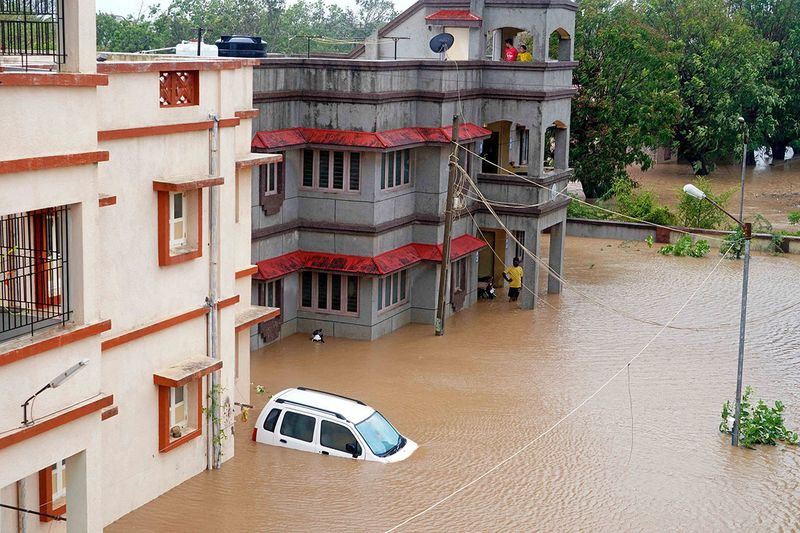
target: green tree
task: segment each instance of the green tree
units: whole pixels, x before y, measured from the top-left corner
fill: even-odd
[[[718,228],[728,219],[726,215],[718,209],[710,202],[692,197],[681,190],[678,194],[677,222],[684,227],[713,229]],[[714,194],[712,190],[711,181],[703,176],[698,176],[693,184],[723,208],[739,188],[734,187],[719,194]]]
[[[737,118],[742,115],[748,119],[753,140],[757,143],[769,137],[775,130],[772,110],[779,100],[775,91],[763,81],[763,71],[769,60],[767,47],[738,13],[729,8],[723,0],[651,0],[645,7],[646,20],[663,31],[679,49],[678,71],[683,109],[675,133],[681,155],[690,161],[698,174],[708,174],[718,161],[728,159],[737,152],[741,139],[738,131]]]
[[[643,22],[632,3],[606,0],[588,0],[580,4],[576,25],[576,58],[578,65],[574,73],[575,83],[579,89],[572,106],[571,143],[570,149],[572,166],[588,197],[600,197],[608,192],[617,178],[626,177],[625,166],[635,164],[646,170],[653,163],[646,149],[668,144],[681,109],[675,65],[678,59],[671,50],[666,36]]]

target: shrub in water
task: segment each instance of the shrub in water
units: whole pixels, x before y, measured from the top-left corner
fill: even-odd
[[[752,387],[747,386],[742,397],[740,419],[739,443],[743,446],[752,448],[757,444],[765,444],[774,445],[778,442],[797,445],[799,438],[798,433],[787,430],[782,414],[785,407],[781,401],[776,401],[772,408],[762,400],[752,406],[751,396],[753,392]],[[731,433],[735,412],[732,403],[728,399],[723,406],[721,414],[722,421],[719,426],[720,432]]]

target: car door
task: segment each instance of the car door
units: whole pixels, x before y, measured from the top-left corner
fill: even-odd
[[[347,426],[329,420],[321,419],[320,424],[319,441],[317,451],[324,455],[352,458],[356,454],[358,459],[365,459],[363,447],[353,433]]]
[[[275,434],[277,427],[277,423],[280,417],[282,410],[279,408],[272,408],[266,416],[261,424],[258,428],[257,437],[258,442],[269,444],[275,444]]]
[[[314,443],[314,438],[317,422],[316,417],[290,410],[285,410],[281,418],[279,431],[274,436],[274,445],[305,451],[316,452],[316,447]]]

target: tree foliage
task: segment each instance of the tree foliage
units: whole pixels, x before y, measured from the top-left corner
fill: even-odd
[[[577,38],[575,80],[578,90],[573,106],[571,133],[571,155],[576,178],[580,180],[588,197],[599,197],[607,193],[616,179],[626,176],[625,167],[634,163],[646,170],[653,163],[645,148],[653,148],[670,143],[673,128],[680,113],[677,79],[674,75],[676,57],[665,34],[642,22],[632,3],[606,0],[587,0],[581,3],[576,23]]]
[[[684,227],[714,229],[721,227],[728,217],[708,200],[695,198],[682,191],[678,191],[677,222]],[[737,191],[739,187],[733,187],[716,195],[712,190],[711,182],[707,177],[699,176],[694,181],[695,186],[706,194],[706,196],[724,208],[727,203]]]
[[[162,12],[155,7],[149,9],[147,13],[123,18],[100,12],[97,17],[97,41],[99,50],[125,52],[158,49],[174,46],[184,40],[196,38],[197,28],[204,28],[206,42],[213,42],[223,35],[240,34],[260,36],[266,43],[268,52],[305,53],[309,44],[308,36],[325,38],[310,41],[314,52],[349,52],[357,41],[362,41],[377,28],[396,15],[390,0],[356,0],[357,10],[347,9],[319,0],[300,0],[289,5],[283,0],[173,0]]]

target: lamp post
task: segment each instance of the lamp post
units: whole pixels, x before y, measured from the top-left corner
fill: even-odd
[[[747,295],[748,287],[751,235],[752,229],[750,223],[746,223],[730,214],[716,202],[710,198],[694,185],[688,184],[683,187],[684,192],[695,198],[708,201],[736,222],[739,227],[743,230],[745,242],[742,289],[740,323],[736,396],[734,424],[732,431],[732,446],[738,446],[739,438],[743,367],[746,318]]]
[[[31,411],[31,420],[28,419],[28,405],[41,393],[50,388],[57,388],[80,370],[89,364],[89,359],[83,359],[60,374],[27,399],[22,405],[24,412],[24,416],[23,425],[28,426],[34,423],[33,414]]]

